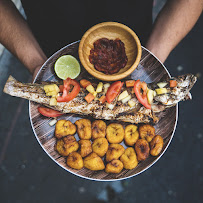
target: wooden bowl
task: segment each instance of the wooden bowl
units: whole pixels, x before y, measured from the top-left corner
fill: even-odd
[[[126,77],[132,73],[138,65],[140,61],[141,57],[142,50],[140,41],[136,34],[128,27],[122,24],[115,22],[105,22],[96,25],[89,29],[83,36],[80,42],[78,51],[80,60],[85,69],[92,75],[97,78],[101,80],[108,81],[113,81],[122,79]],[[93,47],[93,43],[100,38],[106,38],[116,40],[114,39],[118,38],[124,43],[125,47],[126,54],[128,59],[128,61],[125,67],[123,68],[117,73],[110,75],[105,74],[95,69],[93,64],[90,63],[89,59],[90,51]]]

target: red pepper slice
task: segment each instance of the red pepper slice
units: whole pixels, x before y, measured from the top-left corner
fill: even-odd
[[[43,107],[38,107],[38,109],[39,113],[43,115],[43,116],[50,117],[57,117],[62,115],[64,114],[60,112],[49,108]]]
[[[85,88],[89,85],[91,85],[91,82],[85,79],[81,79],[83,80],[80,80],[80,85],[84,88]]]
[[[170,80],[170,87],[172,87],[172,88],[177,86],[177,81],[175,80]]]
[[[129,80],[127,81],[126,82],[126,87],[134,87],[135,80]]]
[[[108,89],[106,95],[106,99],[109,104],[113,101],[120,92],[122,87],[124,83],[120,81],[119,81],[112,83],[110,87]]]
[[[64,82],[63,92],[62,96],[57,97],[57,102],[66,102],[70,101],[75,98],[78,94],[80,90],[80,85],[76,80],[69,78],[68,78],[62,82]],[[69,91],[71,87],[71,85],[74,86],[71,92],[69,92]]]
[[[148,109],[151,109],[151,105],[148,103],[147,94],[147,84],[144,82],[139,81],[141,80],[137,80],[134,85],[134,88],[135,94],[139,102]],[[142,89],[142,93],[141,91]]]
[[[95,98],[90,92],[87,96],[86,94],[85,100],[89,103]]]
[[[100,97],[99,100],[102,104],[106,101],[106,95],[105,97],[104,95]]]

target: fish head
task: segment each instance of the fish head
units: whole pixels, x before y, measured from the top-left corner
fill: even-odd
[[[168,93],[166,94],[159,95],[155,96],[154,100],[161,103],[164,105],[169,106],[173,106],[177,104],[179,102],[183,100],[187,100],[192,98],[191,93],[189,92],[196,82],[197,81],[197,77],[192,74],[188,74],[177,77],[174,77],[169,80],[176,80],[177,82],[177,86],[172,88],[168,88]]]

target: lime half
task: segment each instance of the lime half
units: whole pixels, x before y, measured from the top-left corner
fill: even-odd
[[[57,59],[56,64],[55,62],[54,69],[56,74],[59,78],[64,80],[68,78],[74,79],[79,75],[81,70],[80,65],[77,59],[74,57],[70,55],[64,55]]]

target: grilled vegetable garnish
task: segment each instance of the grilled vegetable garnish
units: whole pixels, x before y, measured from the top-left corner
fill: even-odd
[[[159,112],[177,104],[177,102],[191,98],[189,91],[192,87],[196,81],[196,76],[190,74],[174,78],[171,79],[177,81],[177,86],[169,88],[169,81],[163,81],[167,83],[167,94],[163,94],[154,96],[152,102],[152,93],[149,99],[149,103],[151,102],[151,108],[147,109],[137,100],[141,99],[143,104],[148,108],[150,104],[146,106],[145,104],[148,104],[148,100],[146,95],[146,91],[150,88],[151,89],[157,88],[157,84],[150,84],[146,87],[145,83],[139,83],[144,84],[144,93],[140,92],[140,86],[136,89],[135,93],[139,96],[137,98],[133,92],[132,94],[132,87],[126,87],[120,80],[112,84],[106,83],[103,85],[102,92],[98,93],[96,92],[94,87],[91,91],[94,90],[93,94],[94,99],[90,98],[87,99],[89,103],[85,100],[85,96],[89,93],[86,89],[80,87],[80,85],[74,80],[70,80],[69,84],[66,80],[66,83],[63,87],[63,95],[56,98],[61,101],[56,103],[53,107],[52,105],[51,108],[64,113],[70,113],[86,115],[90,115],[97,119],[113,120],[117,120],[134,123],[141,123],[158,122],[158,119],[154,113],[154,111]],[[50,105],[50,97],[46,96],[43,84],[23,84],[17,81],[12,77],[10,76],[4,88],[4,92],[13,96],[21,97],[39,103],[43,104],[49,107]],[[118,95],[120,91],[125,91],[126,89],[128,92],[129,96],[118,102]],[[74,89],[69,94],[66,90],[70,88],[71,83],[74,83]],[[102,98],[100,101],[95,98],[96,93],[98,98]],[[111,105],[107,107],[106,102],[111,103]],[[91,85],[96,87],[95,83]],[[159,108],[161,104],[162,108]],[[69,101],[67,102],[61,102],[64,101]],[[130,101],[128,99],[131,97]],[[107,101],[105,101],[105,97]]]
[[[60,91],[59,87],[55,84],[49,84],[51,85],[46,85],[44,86],[44,90],[46,94],[46,96],[57,96],[57,95]]]
[[[120,158],[120,160],[121,160],[123,164],[125,169],[131,169],[135,168],[138,164],[137,156],[136,155],[135,150],[131,147],[130,147],[126,149],[124,153]]]
[[[83,165],[83,160],[80,154],[76,152],[72,152],[72,153],[68,155],[67,160],[66,162],[68,166],[74,169],[82,169],[84,164]]]
[[[139,81],[141,80],[137,80],[134,85],[134,88],[135,94],[138,100],[142,105],[148,109],[151,109],[151,106],[148,101],[147,94],[147,84],[144,82]]]
[[[148,142],[144,139],[140,139],[136,142],[135,147],[135,149],[137,156],[138,161],[141,161],[146,159],[147,157],[148,159],[150,149],[149,146]]]
[[[139,128],[139,132],[140,138],[145,139],[148,141],[146,142],[151,142],[151,141],[155,135],[155,129],[152,125],[146,124],[145,125],[141,125]]]
[[[77,127],[77,131],[80,138],[81,139],[91,139],[91,121],[87,119],[79,119],[81,120],[77,120],[75,123]]]
[[[106,134],[107,140],[110,142],[108,143],[112,143],[114,144],[122,142],[124,138],[124,129],[122,125],[117,123],[111,123],[111,124],[107,126]]]
[[[137,128],[137,126],[135,125],[131,125],[133,124],[126,126],[125,129],[125,134],[124,138],[126,145],[133,146],[139,138],[139,134]]]
[[[108,89],[106,95],[106,99],[109,104],[117,97],[120,92],[123,85],[123,82],[119,81],[112,83],[110,87]]]
[[[79,140],[78,144],[79,142],[79,149],[78,153],[83,157],[85,157],[91,153],[92,153],[92,145],[90,140]]]
[[[55,117],[53,118],[58,117],[64,114],[60,112],[52,109],[40,106],[39,108],[38,106],[38,112],[44,116],[49,117]]]
[[[84,160],[84,167],[88,169],[96,171],[101,170],[102,170],[106,167],[105,166],[102,159],[95,153],[93,151],[91,154],[87,156]]]
[[[55,134],[56,138],[60,139],[61,138],[68,135],[74,135],[76,131],[76,126],[73,124],[68,120],[59,120],[56,124],[55,130]]]
[[[106,123],[104,121],[100,120],[95,120],[92,124],[92,138],[94,139],[98,138],[105,137],[106,133]]]
[[[85,88],[89,85],[91,85],[91,82],[85,79],[81,79],[83,80],[80,80],[80,85],[84,88]]]
[[[125,149],[122,145],[118,144],[110,144],[107,151],[106,156],[106,161],[109,162],[113,160],[114,159],[119,159],[120,156],[124,153]]]
[[[71,153],[78,150],[79,146],[79,145],[76,140],[74,136],[66,136],[68,137],[63,137],[63,138],[57,141],[55,148],[58,153],[63,156],[67,156]]]
[[[160,135],[156,135],[152,140],[150,143],[150,153],[152,156],[156,156],[159,155],[163,147],[163,139]]]
[[[106,167],[105,168],[105,172],[108,173],[120,173],[122,171],[123,167],[123,163],[119,160],[112,160],[111,162],[107,163]]]
[[[195,76],[191,74],[185,74],[187,75],[183,75],[176,78],[172,78],[172,80],[174,80],[173,84],[170,84],[173,86],[169,88],[170,90],[167,89],[168,94],[164,94],[155,96],[155,101],[159,102],[166,106],[170,107],[175,105],[179,102],[183,100],[191,99],[190,93],[191,92],[189,92],[195,83],[197,79],[196,76]],[[169,83],[171,80],[167,82]]]
[[[108,142],[106,138],[98,138],[94,140],[92,144],[92,146],[93,152],[94,152],[101,157],[103,157],[106,153],[108,149]]]
[[[67,78],[67,79],[62,82],[64,82],[63,87],[63,92],[62,96],[58,96],[57,98],[57,102],[68,102],[72,100],[78,95],[80,91],[80,87],[79,83],[75,80],[70,78]],[[69,92],[71,88],[71,86],[73,86],[73,90],[72,88],[71,92]]]

